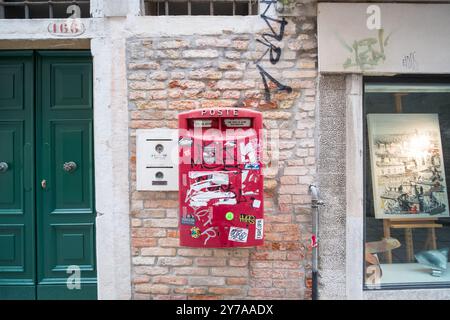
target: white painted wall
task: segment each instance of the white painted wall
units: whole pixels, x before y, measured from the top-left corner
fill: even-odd
[[[319,72],[380,74],[393,73],[433,73],[437,74],[450,73],[450,36],[450,4],[411,4],[389,3],[318,3],[318,34]],[[368,6],[378,6],[380,10],[380,26],[384,31],[384,39],[391,34],[384,49],[386,59],[381,61],[371,68],[364,69],[359,66],[344,67],[345,62],[349,57],[354,62],[355,55],[344,43],[352,47],[355,41],[372,38],[378,42],[373,47],[379,51],[378,30],[369,30],[367,22],[373,15],[367,13]]]

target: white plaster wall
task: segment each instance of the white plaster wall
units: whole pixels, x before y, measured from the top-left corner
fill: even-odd
[[[362,299],[363,269],[363,220],[364,207],[363,204],[363,192],[364,188],[363,179],[364,175],[363,166],[363,133],[362,97],[363,87],[362,76],[358,75],[350,75],[346,77],[346,210],[346,294],[348,299]]]
[[[128,151],[128,117],[125,70],[125,55],[124,40],[109,36],[104,38],[93,38],[91,45],[94,63],[94,127],[96,182],[97,236],[98,299],[131,299],[131,277],[129,212]]]
[[[387,73],[433,73],[437,74],[450,73],[450,39],[448,35],[450,31],[450,4],[402,3],[327,3],[323,2],[318,4],[318,38],[319,72],[380,74]],[[346,46],[352,47],[354,42],[369,38],[377,39],[377,43],[372,47],[379,51],[378,29],[368,29],[367,20],[371,21],[372,14],[367,14],[368,6],[374,6],[379,8],[380,28],[384,30],[384,38],[387,42],[384,47],[385,60],[380,61],[370,68],[366,66],[360,68],[355,61],[355,53],[350,51]],[[351,58],[353,65],[349,67],[344,67],[344,62]],[[367,49],[363,47],[360,51]]]

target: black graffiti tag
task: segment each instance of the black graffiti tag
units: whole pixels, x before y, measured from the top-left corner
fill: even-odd
[[[281,48],[273,44],[270,40],[270,38],[280,41],[283,39],[285,27],[288,23],[284,17],[281,19],[277,19],[270,17],[266,15],[271,5],[278,1],[272,0],[264,0],[260,2],[267,4],[266,8],[260,16],[265,22],[268,26],[271,32],[272,33],[263,33],[262,36],[263,39],[257,39],[257,41],[263,44],[268,47],[264,54],[255,62],[263,81],[264,86],[265,90],[265,98],[266,102],[270,102],[271,100],[270,88],[267,82],[267,79],[274,83],[279,91],[285,91],[289,93],[292,93],[292,88],[288,86],[282,84],[274,78],[259,64],[262,59],[269,53],[270,55],[270,63],[275,64],[280,60],[281,54]],[[279,23],[279,32],[277,33],[273,27],[271,22]]]

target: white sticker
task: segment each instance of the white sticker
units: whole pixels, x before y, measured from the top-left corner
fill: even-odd
[[[250,127],[251,123],[251,120],[247,118],[240,118],[236,119],[224,119],[224,122],[227,127]]]
[[[253,203],[253,207],[256,208],[260,208],[261,202],[260,200],[254,200]]]
[[[244,228],[232,227],[231,226],[229,233],[228,240],[231,241],[240,242],[244,243],[247,242],[248,234],[249,230]]]
[[[212,127],[212,120],[200,119],[202,120],[194,120],[194,122],[193,123],[195,128],[199,128],[208,127],[208,128]]]
[[[264,221],[263,219],[256,219],[255,230],[255,239],[259,240],[262,239],[263,239],[263,235]]]

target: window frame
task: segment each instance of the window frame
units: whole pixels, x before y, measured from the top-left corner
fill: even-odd
[[[450,281],[441,283],[431,282],[416,282],[397,284],[387,284],[367,285],[365,277],[366,271],[365,253],[367,212],[366,213],[367,193],[367,182],[368,170],[367,166],[371,164],[367,160],[366,155],[369,147],[367,139],[368,132],[367,128],[366,99],[366,86],[369,84],[400,85],[410,85],[419,84],[423,85],[427,84],[431,85],[446,84],[450,86],[450,75],[433,75],[423,74],[405,75],[404,74],[392,76],[363,76],[362,83],[362,125],[362,140],[363,184],[364,188],[363,193],[363,228],[362,232],[363,238],[363,243],[362,247],[363,251],[362,260],[362,288],[363,292],[395,290],[417,290],[450,289]]]
[[[39,0],[35,2],[31,2],[26,0],[22,0],[13,2],[8,2],[0,0],[0,20],[22,20],[45,19],[65,19],[70,17],[54,17],[55,7],[63,7],[67,8],[72,5],[77,5],[81,11],[81,6],[88,6],[88,15],[87,19],[91,17],[91,12],[92,0],[63,0],[59,1],[45,0]],[[36,18],[30,17],[31,12],[30,12],[33,7],[45,7],[44,12],[47,8],[48,17],[38,17]],[[23,10],[23,17],[6,18],[6,8],[17,8]],[[81,16],[76,18],[82,18],[82,14]]]
[[[260,15],[261,9],[261,2],[258,0],[142,0],[142,10],[143,16],[158,17],[194,17],[198,16],[207,17],[255,17]],[[215,15],[213,5],[215,2],[220,3],[233,3],[233,14],[229,15]],[[199,2],[209,4],[209,15],[191,15],[191,2]],[[178,15],[170,14],[169,9],[169,3],[179,3],[187,5],[188,14],[184,15]],[[247,3],[248,5],[249,13],[253,13],[253,6],[256,5],[256,13],[252,14],[242,15],[235,15],[235,3]],[[165,14],[161,15],[158,14],[154,15],[150,14],[148,9],[151,3],[158,3],[158,2],[162,3],[166,6],[165,9]]]

